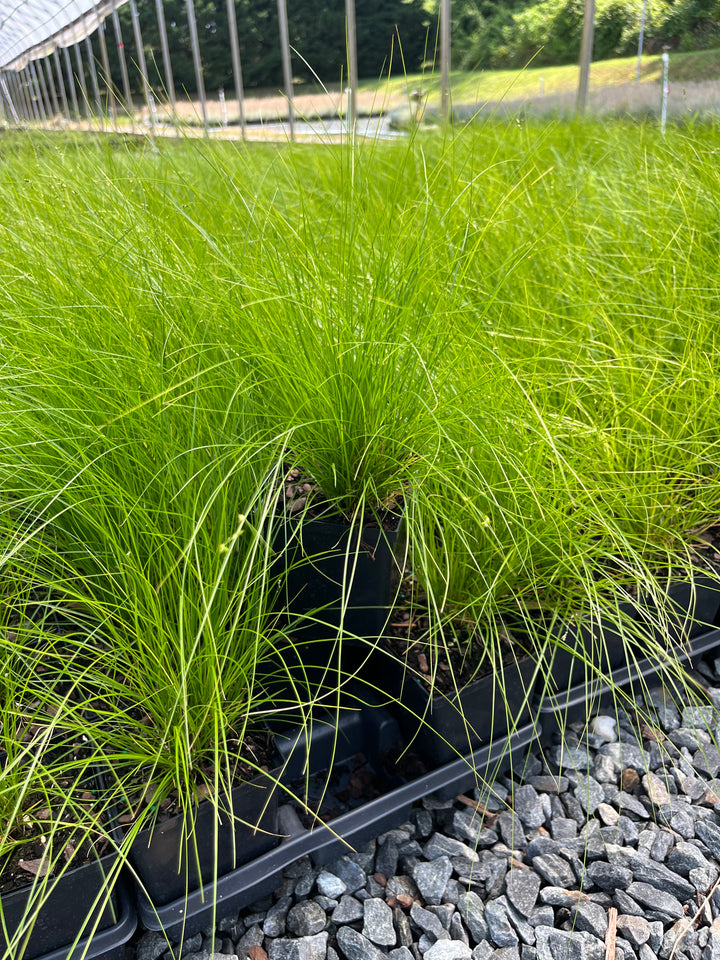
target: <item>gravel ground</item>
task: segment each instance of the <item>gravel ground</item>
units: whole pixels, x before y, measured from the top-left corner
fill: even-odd
[[[624,714],[592,717],[567,731],[563,741],[530,750],[521,777],[504,777],[483,793],[448,801],[425,797],[405,824],[378,837],[357,852],[317,867],[307,857],[289,866],[276,893],[169,949],[164,934],[140,931],[127,951],[127,960],[207,960],[236,957],[240,960],[569,960],[681,960],[720,960],[720,805],[720,751],[720,660],[711,658],[699,666],[712,703],[703,707],[676,706],[658,686],[647,698],[659,726],[648,727]]]

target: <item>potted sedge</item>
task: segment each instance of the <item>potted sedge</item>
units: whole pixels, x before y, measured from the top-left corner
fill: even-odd
[[[0,956],[17,960],[32,960],[88,942],[99,933],[106,946],[118,946],[132,933],[133,924],[121,923],[121,905],[116,888],[120,861],[108,833],[110,810],[87,739],[65,733],[67,694],[58,690],[58,682],[49,666],[54,659],[47,643],[39,651],[36,637],[32,646],[19,638],[20,628],[14,623],[10,638],[4,630],[0,635],[3,669],[0,684],[0,916]]]
[[[226,486],[215,488],[211,500],[197,506],[186,544],[168,538],[148,566],[145,552],[126,550],[127,542],[118,542],[113,584],[105,583],[100,573],[112,556],[88,549],[88,540],[64,543],[64,557],[73,556],[72,568],[64,561],[65,600],[82,605],[95,629],[74,634],[84,668],[77,692],[76,720],[96,747],[105,767],[108,787],[119,808],[116,820],[123,852],[148,900],[158,908],[214,882],[279,843],[277,816],[280,762],[265,718],[294,706],[292,687],[284,686],[285,702],[275,686],[272,704],[266,691],[279,668],[273,658],[286,639],[274,622],[275,587],[269,573],[270,547],[262,532],[271,505],[256,488],[243,503],[255,473],[230,470]],[[154,533],[149,515],[140,507],[130,537]],[[115,505],[122,492],[109,489],[107,503]],[[109,527],[109,518],[98,517],[98,526]],[[52,571],[58,583],[58,556]],[[68,523],[59,537],[70,536]]]
[[[117,376],[89,346],[81,376],[68,385],[47,375],[47,405],[58,417],[51,436],[33,410],[18,410],[17,420],[30,438],[17,470],[18,502],[36,521],[16,530],[17,540],[37,548],[26,576],[46,589],[59,623],[64,609],[82,609],[83,627],[63,630],[65,644],[75,644],[77,655],[60,677],[74,686],[74,708],[63,723],[66,734],[87,736],[102,758],[109,791],[118,805],[116,824],[124,836],[121,849],[152,902],[185,896],[278,843],[276,755],[264,722],[265,714],[293,706],[294,690],[286,685],[270,707],[260,674],[284,639],[276,625],[276,589],[269,571],[273,552],[264,530],[273,507],[263,480],[279,453],[255,444],[243,416],[242,396],[232,371],[221,376],[212,357],[207,371],[195,369],[193,417],[188,418],[182,374],[176,394],[151,380],[155,369],[130,352],[126,358],[128,383],[137,368],[159,392],[138,403],[127,403],[127,395],[108,388],[103,378]]]

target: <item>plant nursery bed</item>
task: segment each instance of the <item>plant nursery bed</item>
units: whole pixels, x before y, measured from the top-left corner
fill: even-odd
[[[157,908],[142,894],[138,902],[140,920],[148,930],[164,930],[169,937],[190,936],[205,927],[212,914],[231,913],[276,889],[284,869],[299,858],[310,854],[318,865],[336,857],[406,820],[413,803],[431,792],[449,798],[460,794],[477,783],[491,780],[512,763],[512,758],[536,738],[534,724],[529,724],[509,737],[500,737],[469,755],[420,774],[418,758],[400,757],[392,750],[401,742],[398,723],[384,707],[370,705],[341,713],[336,728],[329,717],[311,732],[299,731],[276,736],[276,743],[286,762],[283,780],[297,797],[279,807],[278,826],[283,838],[277,847],[197,890]]]

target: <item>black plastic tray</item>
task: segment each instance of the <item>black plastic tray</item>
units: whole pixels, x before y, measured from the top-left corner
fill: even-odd
[[[510,737],[500,738],[476,751],[397,787],[384,795],[338,817],[327,824],[319,823],[311,830],[303,827],[293,806],[280,807],[280,824],[287,837],[275,849],[186,897],[155,910],[143,896],[139,897],[138,906],[141,923],[149,930],[163,930],[172,939],[190,936],[204,927],[214,912],[219,916],[237,911],[276,889],[284,869],[300,857],[311,854],[316,863],[322,863],[353,850],[358,845],[407,820],[413,803],[432,792],[446,799],[457,795],[481,782],[495,778],[513,762],[513,758],[537,738],[536,724],[529,724]],[[385,712],[382,708],[372,707],[371,712],[377,716]]]
[[[134,934],[137,926],[137,916],[132,899],[125,883],[121,878],[116,887],[119,911],[118,922],[112,926],[79,941],[71,951],[67,945],[37,958],[37,960],[124,960],[126,944]]]
[[[565,729],[566,725],[588,715],[588,704],[595,708],[601,708],[612,702],[613,692],[616,688],[630,688],[641,681],[645,682],[659,676],[665,668],[664,663],[646,658],[630,663],[612,671],[612,682],[596,677],[575,685],[558,694],[544,697],[535,707],[535,716],[546,740]],[[715,628],[673,648],[680,661],[694,662],[707,653],[720,648],[720,629]]]

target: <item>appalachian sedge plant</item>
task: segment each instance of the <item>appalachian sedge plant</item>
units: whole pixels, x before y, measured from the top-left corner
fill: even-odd
[[[201,622],[217,637],[231,599],[216,548],[230,539],[269,471],[297,466],[346,517],[357,517],[404,502],[412,571],[438,624],[480,620],[492,635],[497,618],[543,610],[552,618],[617,609],[624,591],[649,595],[661,629],[667,583],[692,574],[700,537],[718,518],[717,441],[714,435],[717,266],[711,253],[718,175],[702,158],[718,146],[714,129],[659,138],[650,127],[586,124],[489,125],[454,136],[417,133],[409,143],[368,144],[337,152],[324,146],[239,148],[226,144],[160,144],[156,153],[67,141],[57,153],[31,144],[2,169],[0,188],[9,214],[0,231],[6,252],[2,298],[6,388],[2,433],[9,512],[21,538],[38,534],[82,579],[106,623],[123,607],[133,635],[166,629],[168,607],[176,620],[161,656],[172,664],[179,626],[188,650]],[[255,494],[235,498],[233,470],[253,463]],[[245,527],[258,544],[255,556],[266,556],[258,527]],[[150,651],[148,666],[164,676]]]
[[[63,644],[57,634],[39,642],[40,629],[34,626],[26,630],[25,613],[32,600],[27,590],[5,590],[0,637],[0,818],[0,954],[4,959],[36,954],[58,935],[53,921],[35,926],[61,884],[72,884],[77,896],[76,911],[59,922],[68,939],[57,946],[68,946],[115,920],[112,894],[119,864],[112,856],[112,845],[107,833],[110,816],[106,796],[100,791],[93,749],[86,737],[68,729],[66,718],[77,683],[77,675],[65,683],[53,668],[67,652],[52,649]]]

